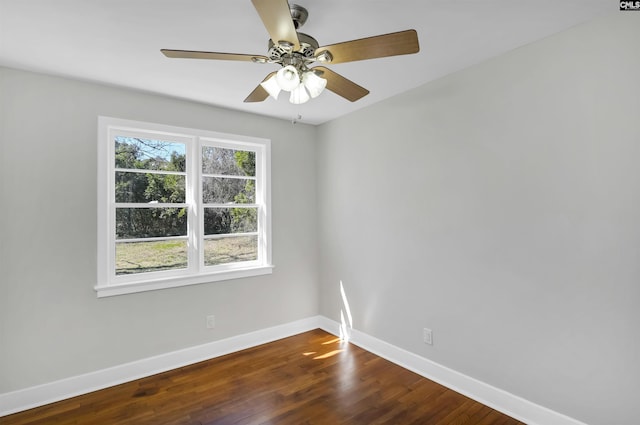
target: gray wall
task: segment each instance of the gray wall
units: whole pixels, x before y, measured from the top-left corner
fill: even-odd
[[[320,314],[340,321],[339,281],[343,281],[357,329],[534,402],[591,424],[637,424],[637,401],[640,390],[640,339],[636,328],[640,320],[640,215],[640,14],[621,12],[545,39],[319,127],[317,150],[320,253]],[[433,329],[434,346],[422,343],[422,327]]]
[[[318,311],[314,144],[316,128],[142,93],[0,68],[0,182],[2,263],[0,269],[0,393],[48,382],[316,315]],[[272,140],[273,260],[276,267],[272,275],[98,299],[93,287],[96,283],[96,171],[97,115],[102,115],[268,138]],[[216,329],[205,329],[206,314],[216,314]]]
[[[632,424],[636,420],[635,405],[640,388],[640,345],[635,326],[640,318],[636,305],[640,300],[640,131],[637,118],[640,104],[639,14],[618,13],[520,49],[316,128],[135,92],[0,68],[0,392],[7,392],[318,314],[340,320],[339,282],[343,280],[357,329],[525,398],[591,424]],[[105,115],[271,138],[273,163],[274,275],[100,299],[95,297],[96,239],[96,115]],[[423,326],[434,329],[434,346],[421,343]],[[204,329],[204,316],[215,313],[218,326],[212,332]]]

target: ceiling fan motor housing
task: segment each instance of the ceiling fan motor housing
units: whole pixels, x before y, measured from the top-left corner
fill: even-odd
[[[300,49],[294,52],[291,51],[290,46],[283,44],[276,44],[271,40],[269,40],[269,46],[268,55],[271,60],[278,62],[282,61],[287,55],[292,56],[300,56],[301,58],[314,59],[314,54],[319,45],[317,41],[312,37],[306,34],[297,32],[300,48]]]

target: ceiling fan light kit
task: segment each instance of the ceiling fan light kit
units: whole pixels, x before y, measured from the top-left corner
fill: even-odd
[[[276,74],[276,79],[277,83],[281,89],[287,91],[291,91],[299,86],[300,80],[299,71],[295,67],[291,65],[287,65],[279,70]]]
[[[308,93],[303,84],[299,84],[295,89],[291,91],[290,100],[289,98],[290,103],[295,104],[302,104],[308,101],[310,97]]]
[[[299,71],[291,65],[287,65],[279,70],[276,74],[271,76],[260,84],[267,92],[270,96],[277,100],[280,91],[286,91],[291,92],[290,99],[290,103],[297,104],[301,104],[307,102],[310,98],[314,98],[320,95],[327,85],[327,80],[319,76],[312,70],[306,70],[300,75]]]
[[[313,37],[297,31],[307,20],[309,14],[305,8],[295,4],[289,5],[287,0],[251,0],[270,36],[268,52],[267,56],[242,54],[162,49],[164,55],[171,58],[207,59],[220,60],[249,61],[256,63],[271,63],[280,65],[281,69],[268,75],[243,102],[261,102],[270,96],[276,99],[281,91],[291,92],[289,101],[294,104],[301,104],[320,95],[325,88],[352,102],[356,101],[368,94],[368,90],[323,66],[310,67],[315,61],[324,64],[333,64],[407,54],[418,53],[419,47],[416,30],[409,30],[349,41],[321,47]]]
[[[269,77],[260,84],[261,88],[262,86],[272,98],[277,99],[279,94],[282,90],[280,86],[277,81],[277,74],[274,74]]]
[[[302,77],[302,83],[307,90],[312,98],[319,96],[326,87],[327,83],[327,80],[317,75],[315,71],[309,71],[304,73]]]

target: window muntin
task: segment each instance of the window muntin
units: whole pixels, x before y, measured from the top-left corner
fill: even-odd
[[[188,266],[188,206],[186,202],[186,143],[158,137],[144,137],[144,132],[139,131],[139,137],[131,137],[131,132],[124,132],[120,135],[116,132],[112,138],[114,157],[114,185],[113,192],[115,199],[115,276],[138,274],[142,275],[154,272],[163,272],[173,270],[186,270]]]
[[[256,176],[256,151],[233,148],[210,140],[202,148],[202,215],[204,219],[204,266],[214,267],[220,264],[255,262],[259,257],[259,206],[256,202],[256,194],[260,189]]]
[[[262,274],[271,272],[269,183],[269,140],[100,117],[99,122],[100,159],[99,166],[99,272],[98,295],[103,296]]]

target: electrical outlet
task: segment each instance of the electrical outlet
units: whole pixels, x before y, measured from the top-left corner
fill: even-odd
[[[213,315],[210,315],[206,316],[206,326],[208,329],[212,329],[215,328],[215,316]]]
[[[433,341],[432,330],[427,328],[424,328],[423,331],[423,340],[425,344],[433,345]]]

